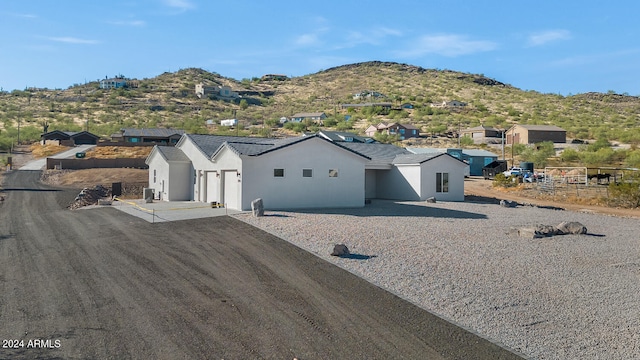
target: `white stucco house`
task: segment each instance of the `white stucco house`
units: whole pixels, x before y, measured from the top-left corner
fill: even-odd
[[[464,201],[464,171],[467,164],[447,154],[416,155],[391,144],[337,143],[317,135],[280,139],[185,134],[174,147],[156,146],[146,160],[149,167],[149,187],[154,189],[156,199],[172,201],[191,201],[224,203],[227,208],[239,210],[250,210],[252,200],[262,197],[265,209],[335,208],[340,207],[363,207],[366,199],[424,200],[432,196],[441,201]]]

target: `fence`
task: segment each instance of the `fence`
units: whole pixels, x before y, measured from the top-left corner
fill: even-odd
[[[47,158],[46,169],[70,169],[74,170],[96,168],[133,168],[148,169],[148,165],[145,163],[145,159],[129,158],[103,159],[89,158],[91,159],[61,159]]]

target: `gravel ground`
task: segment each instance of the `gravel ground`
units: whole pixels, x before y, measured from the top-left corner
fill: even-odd
[[[524,206],[508,208],[486,203],[435,203],[375,201],[361,209],[330,209],[319,211],[266,211],[264,217],[256,218],[249,213],[234,215],[239,219],[272,233],[424,308],[534,359],[640,359],[640,239],[637,219],[616,217]],[[511,227],[539,224],[556,225],[562,221],[577,221],[588,227],[587,235],[565,235],[532,240],[506,234]],[[348,259],[329,256],[334,244],[345,243],[353,254]]]

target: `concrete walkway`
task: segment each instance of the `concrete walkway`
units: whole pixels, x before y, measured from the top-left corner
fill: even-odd
[[[67,158],[71,158],[75,157],[75,154],[79,152],[84,152],[96,146],[97,145],[80,145],[73,148],[63,152],[50,156],[51,158],[62,159]],[[42,158],[44,159],[39,159],[33,160],[27,163],[17,170],[42,170],[46,165],[46,158]]]

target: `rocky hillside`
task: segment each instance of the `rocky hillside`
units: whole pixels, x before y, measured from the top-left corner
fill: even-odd
[[[195,68],[184,69],[173,73],[165,73],[149,79],[137,79],[129,89],[100,90],[98,82],[74,85],[64,90],[33,89],[0,93],[0,148],[15,139],[19,122],[22,140],[38,139],[45,125],[48,129],[75,130],[87,129],[97,134],[107,136],[123,127],[168,127],[183,128],[192,133],[224,132],[224,128],[206,125],[207,119],[214,123],[234,117],[240,120],[244,133],[269,134],[280,118],[300,112],[324,112],[333,120],[328,123],[334,127],[362,131],[367,124],[388,121],[410,123],[419,127],[423,133],[439,133],[482,124],[506,129],[513,124],[551,124],[566,128],[569,138],[592,139],[604,137],[625,142],[640,143],[640,101],[638,97],[615,94],[590,93],[568,96],[525,91],[482,75],[445,70],[426,69],[411,65],[377,61],[339,66],[308,75],[282,80],[263,80],[259,78],[236,80]],[[194,91],[197,83],[212,87],[227,87],[235,95],[228,97],[212,94],[199,98]],[[392,104],[393,109],[343,107],[342,104],[387,102]],[[463,107],[435,107],[431,105],[455,100],[467,104]],[[354,98],[355,94],[374,94],[378,96]],[[411,108],[402,108],[402,104],[411,104]],[[350,121],[344,123],[345,115],[349,115]]]

